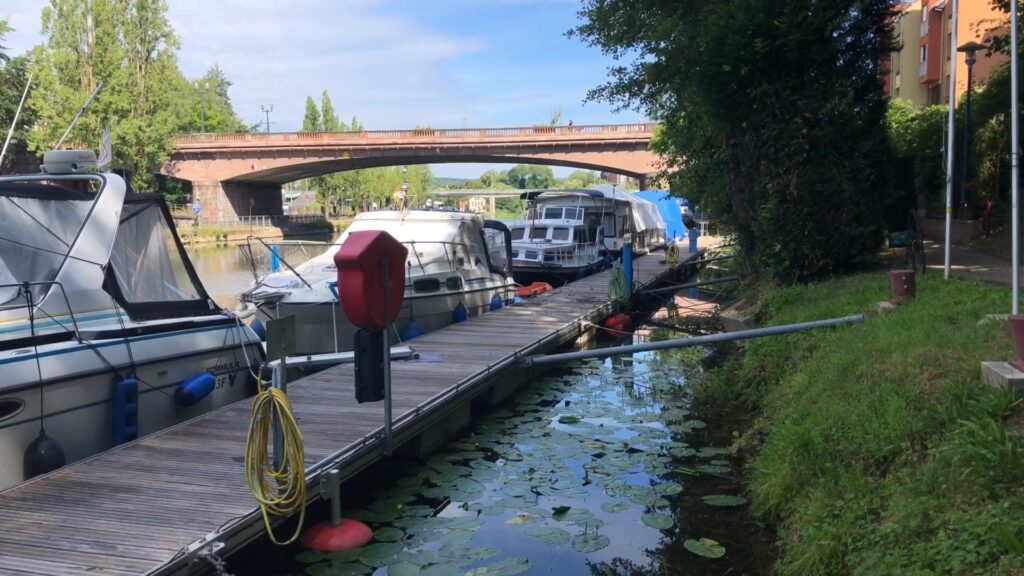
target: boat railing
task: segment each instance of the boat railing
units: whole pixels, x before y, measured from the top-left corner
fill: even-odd
[[[441,241],[411,241],[400,242],[408,248],[410,253],[406,263],[408,273],[417,268],[421,274],[455,272],[460,268],[458,253],[460,246],[468,257],[471,252],[468,246],[463,242]],[[305,284],[307,288],[313,289],[312,283],[297,270],[298,264],[292,265],[279,248],[287,246],[298,247],[314,246],[321,249],[321,254],[340,247],[340,243],[310,241],[279,241],[268,242],[260,237],[250,236],[240,248],[249,262],[255,282],[259,282],[261,276],[259,272],[252,241],[256,241],[284,267],[290,271]],[[416,247],[423,246],[440,246],[439,255],[443,254],[443,260],[432,258],[424,261],[423,252]],[[443,261],[443,266],[439,269],[428,270]],[[412,274],[407,273],[407,278]]]
[[[81,340],[79,327],[65,289],[60,281],[34,281],[18,283],[0,284],[0,289],[11,288],[18,288],[21,295],[25,295],[25,300],[23,304],[13,305],[5,305],[0,307],[0,311],[5,312],[22,309],[40,310],[49,320],[64,330],[73,333],[76,340]],[[32,298],[27,291],[30,288],[40,286],[57,287],[64,301],[71,324],[70,329],[59,320],[40,308],[43,298],[37,301]]]

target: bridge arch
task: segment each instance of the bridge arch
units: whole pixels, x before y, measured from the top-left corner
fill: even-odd
[[[305,178],[347,170],[408,164],[473,163],[517,163],[565,166],[605,171],[643,179],[656,173],[660,167],[659,158],[648,150],[654,124],[481,129],[378,131],[331,133],[196,134],[179,137],[175,140],[176,149],[161,173],[192,182],[195,193],[217,218],[247,213],[276,214],[281,213],[280,184]]]

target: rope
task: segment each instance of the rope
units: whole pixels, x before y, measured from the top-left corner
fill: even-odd
[[[616,301],[622,301],[628,298],[629,292],[626,282],[624,271],[620,263],[616,263],[611,270],[611,277],[609,283],[609,299]]]
[[[286,545],[295,541],[300,535],[305,515],[306,487],[304,468],[304,452],[302,434],[291,410],[290,402],[284,392],[274,387],[263,388],[260,381],[261,391],[254,397],[245,455],[245,466],[247,485],[260,507],[266,530],[271,541],[279,545]],[[292,515],[297,509],[301,515],[295,531],[287,541],[279,541],[272,530],[270,516],[285,517]],[[281,426],[284,442],[280,468],[274,468],[267,451],[272,429],[272,415],[276,415]]]

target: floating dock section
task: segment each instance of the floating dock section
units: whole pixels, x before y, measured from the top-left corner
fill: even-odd
[[[252,400],[245,400],[0,492],[0,573],[13,576],[86,574],[93,575],[183,574],[210,568],[203,556],[213,549],[221,558],[264,533],[261,515],[246,486],[243,462]],[[608,295],[610,272],[604,271],[519,303],[410,340],[420,359],[392,362],[393,426],[394,444],[400,452],[425,454],[444,443],[450,435],[470,423],[473,406],[497,404],[541,371],[523,369],[520,357],[546,352],[592,334],[596,324],[614,311]],[[344,480],[384,457],[383,403],[357,404],[354,398],[353,366],[343,364],[288,384],[288,394],[303,435],[309,500],[320,498],[320,482],[326,470],[339,469]],[[674,268],[666,265],[663,251],[634,260],[634,287],[647,290],[678,280],[700,253],[684,253]]]

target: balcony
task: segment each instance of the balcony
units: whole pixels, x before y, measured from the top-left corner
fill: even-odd
[[[928,22],[928,18],[923,18],[920,24],[920,37],[924,38],[923,37],[927,36],[928,30],[929,29]]]
[[[919,62],[918,71],[919,78],[924,78],[926,74],[927,70],[927,62]]]

